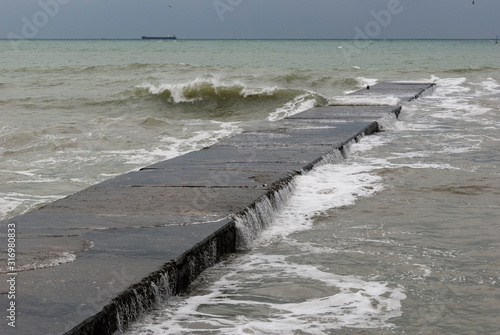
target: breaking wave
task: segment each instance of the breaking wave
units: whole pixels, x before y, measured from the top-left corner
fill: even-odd
[[[211,75],[206,75],[187,82],[175,83],[163,83],[157,84],[145,83],[136,87],[136,94],[148,98],[153,98],[161,103],[166,108],[173,110],[181,108],[186,112],[198,113],[202,112],[211,117],[234,116],[243,117],[250,113],[254,117],[260,115],[265,116],[277,112],[283,116],[302,111],[304,106],[311,107],[323,105],[328,101],[321,94],[307,90],[274,86],[252,87],[238,80],[225,81]],[[281,112],[284,108],[287,112]]]
[[[216,100],[221,101],[233,99],[249,99],[249,100],[261,98],[286,99],[291,99],[298,95],[305,93],[304,90],[275,87],[251,88],[239,81],[234,81],[226,82],[209,75],[200,77],[188,82],[180,83],[163,83],[158,85],[147,83],[137,86],[138,89],[144,90],[155,96],[160,97],[173,103],[177,103],[203,101]]]

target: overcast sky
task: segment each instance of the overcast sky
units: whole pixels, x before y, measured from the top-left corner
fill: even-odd
[[[142,35],[159,35],[174,34],[184,39],[227,38],[241,39],[252,38],[262,39],[283,38],[312,39],[399,38],[494,38],[500,34],[500,0],[473,0],[450,0],[0,0],[0,38],[138,38]]]

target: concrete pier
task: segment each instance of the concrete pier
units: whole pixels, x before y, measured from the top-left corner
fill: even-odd
[[[15,302],[15,328],[8,325],[9,319],[2,317],[0,334],[111,334],[125,327],[137,317],[171,295],[184,290],[202,271],[218,262],[224,255],[235,251],[239,242],[235,218],[242,217],[265,198],[274,203],[277,194],[286,187],[294,177],[327,160],[330,154],[361,136],[379,131],[379,119],[389,114],[399,115],[402,106],[328,106],[315,108],[279,121],[267,123],[263,128],[245,132],[198,151],[145,167],[139,171],[128,173],[98,184],[26,214],[0,222],[1,253],[0,258],[0,305],[4,315],[9,316],[8,308]],[[360,95],[370,94],[394,96],[409,102],[431,88],[434,84],[410,83],[383,83],[352,93]],[[7,238],[8,228],[15,229],[15,269],[8,268]],[[15,279],[15,299],[10,296],[11,286],[10,277]]]

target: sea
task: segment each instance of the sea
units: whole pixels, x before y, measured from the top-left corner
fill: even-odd
[[[490,40],[184,40],[169,41],[115,40],[0,40],[0,220],[16,216],[110,178],[211,145],[259,124],[276,121],[316,106],[355,104],[402,104],[400,119],[383,119],[383,131],[363,138],[349,147],[347,158],[335,164],[324,164],[294,180],[294,190],[281,209],[269,216],[269,228],[244,248],[203,273],[185,293],[172,297],[123,331],[129,335],[154,334],[500,334],[500,45]],[[391,96],[349,97],[347,93],[383,81],[403,81],[436,83],[434,91],[408,103]]]

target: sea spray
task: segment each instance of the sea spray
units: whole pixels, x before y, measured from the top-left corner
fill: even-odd
[[[187,257],[188,275],[189,278],[186,278],[186,281],[190,283],[198,276],[200,272],[206,268],[211,267],[217,263],[219,259],[220,255],[218,253],[217,243],[214,238],[207,243],[205,247],[198,251],[196,257]]]
[[[277,108],[274,112],[270,113],[266,120],[271,121],[276,121],[281,119],[287,117],[303,112],[318,105],[323,105],[326,103],[326,99],[320,95],[316,93],[312,92],[308,92],[297,96],[292,100],[286,103],[281,107]]]
[[[238,250],[244,250],[251,249],[254,240],[272,223],[274,214],[285,204],[292,194],[294,189],[294,182],[292,178],[288,183],[282,183],[281,187],[278,190],[272,191],[258,200],[251,206],[235,217],[235,221],[237,230],[237,241],[236,245]]]
[[[323,156],[320,162],[316,163],[315,167],[316,167],[323,164],[341,164],[345,163],[345,159],[343,154],[342,153],[339,149],[335,149],[328,153]]]
[[[112,301],[107,307],[115,309],[116,323],[111,322],[101,321],[101,327],[116,328],[112,332],[122,332],[134,321],[149,311],[160,306],[168,300],[176,292],[177,273],[172,265],[166,264],[163,268],[147,277],[140,283],[133,286]]]
[[[100,307],[93,305],[82,304],[82,308],[78,308],[77,312],[86,315],[91,311],[91,313],[97,313],[93,318],[89,318],[75,327],[73,324],[69,323],[65,326],[67,330],[66,335],[88,334],[110,334],[121,333],[128,328],[131,323],[166,301],[174,294],[177,293],[178,274],[175,265],[167,263],[157,271],[142,279],[142,281],[130,287],[115,298],[111,300],[109,304],[99,311]],[[107,299],[108,292],[104,290],[100,293],[100,299]],[[120,276],[124,274],[116,274],[115,280],[124,280]]]
[[[339,149],[343,156],[345,160],[346,159],[350,156],[352,150],[352,146],[355,144],[360,142],[361,140],[365,135],[363,132],[352,139],[342,145],[343,146]]]
[[[295,177],[283,182],[277,190],[268,193],[268,195],[264,196],[243,212],[235,217],[237,232],[237,249],[242,250],[251,249],[254,240],[260,236],[262,232],[268,228],[273,222],[275,214],[279,212],[287,203],[290,198],[294,193],[296,185]],[[310,165],[310,169],[301,171],[300,174],[305,174],[311,169],[326,164],[344,164],[344,155],[340,150],[335,149],[320,158],[314,163]],[[353,143],[359,141],[359,139],[352,139]]]
[[[377,120],[379,131],[395,130],[397,127],[396,123],[397,121],[397,115],[393,113],[388,113],[385,115]]]

